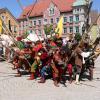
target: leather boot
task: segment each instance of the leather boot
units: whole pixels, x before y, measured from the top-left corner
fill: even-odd
[[[41,78],[41,80],[37,83],[45,83],[45,78]]]
[[[18,72],[16,76],[15,74],[15,77],[21,77],[21,74],[19,73]]]
[[[93,79],[93,70],[94,69],[90,68],[90,73],[89,71],[90,76],[89,80],[92,81]]]
[[[54,81],[54,85],[57,87],[59,87],[58,82],[58,78],[55,78]]]
[[[30,80],[34,80],[35,79],[34,74],[35,73],[31,73],[30,78],[27,79]]]
[[[59,87],[58,82],[56,81],[54,81],[54,85],[57,87]]]
[[[73,80],[72,78],[72,74],[69,74],[69,83],[71,84]]]
[[[21,77],[21,72],[19,70],[18,68],[17,73],[15,76],[16,77]]]

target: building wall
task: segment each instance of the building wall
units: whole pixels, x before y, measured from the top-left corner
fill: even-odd
[[[98,11],[94,10],[93,9],[90,13],[90,23],[92,24],[97,23],[94,21],[96,21],[99,15]]]
[[[74,7],[73,6],[73,11],[65,12],[64,13],[60,12],[60,11],[57,7],[56,5],[51,2],[48,8],[44,11],[43,16],[39,17],[34,17],[30,19],[30,23],[31,29],[30,29],[32,33],[32,30],[35,30],[37,34],[41,35],[40,34],[40,32],[43,37],[44,33],[44,25],[48,25],[53,24],[53,26],[54,30],[57,25],[58,21],[58,18],[59,20],[62,15],[64,18],[63,25],[64,23],[63,27],[64,25],[63,32],[63,37],[66,37],[66,34],[69,33],[78,33],[82,34],[82,30],[83,24],[84,24],[86,19],[85,16],[86,12],[85,14],[85,10],[84,6]],[[27,31],[23,29],[23,25],[25,28],[25,22],[26,24],[25,20],[20,20],[21,29],[20,33],[23,34],[23,30],[24,32]],[[41,20],[41,24],[39,24],[39,20]],[[50,10],[52,13],[53,14],[50,14]],[[53,12],[54,9],[54,14]],[[34,23],[35,21],[35,25]]]
[[[15,18],[7,11],[6,10],[0,14],[0,16],[9,30],[11,29],[12,34],[15,36],[19,33],[19,24]],[[4,30],[3,33],[6,33]],[[10,29],[10,27],[11,27],[11,28]]]
[[[86,21],[86,16],[85,18],[86,14],[85,11],[86,11],[84,7],[85,6],[77,6],[79,7],[74,7],[73,10],[73,21],[74,29],[74,33],[77,33],[75,28],[78,27],[79,27],[79,33],[82,34],[82,28],[84,24]],[[77,21],[77,16],[79,16],[79,21]]]

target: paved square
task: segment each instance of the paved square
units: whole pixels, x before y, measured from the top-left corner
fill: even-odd
[[[59,86],[61,87],[55,87],[52,80],[47,80],[45,84],[39,84],[37,80],[35,80],[31,81],[27,80],[28,76],[24,76],[19,78],[14,77],[14,76],[16,72],[17,71],[13,71],[11,68],[12,65],[6,62],[0,62],[0,100],[100,100],[100,56],[96,61],[94,72],[94,80],[92,82],[87,80],[83,81],[82,81],[80,85],[75,85],[74,83],[70,84],[68,82],[66,83],[67,87],[65,87],[62,85]]]

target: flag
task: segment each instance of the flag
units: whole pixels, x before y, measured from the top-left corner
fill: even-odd
[[[0,35],[2,32],[2,20],[0,18]]]
[[[93,25],[90,31],[91,32],[90,37],[92,43],[94,43],[97,38],[98,34],[97,29],[97,25]]]
[[[56,29],[55,30],[55,34],[56,32],[59,36],[60,38],[62,36],[63,28],[63,16],[62,16],[59,21]]]

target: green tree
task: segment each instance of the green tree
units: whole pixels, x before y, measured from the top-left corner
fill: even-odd
[[[47,26],[46,24],[44,27],[44,31],[46,35],[47,37],[47,35],[51,35],[52,36],[53,25]]]
[[[82,37],[80,33],[76,33],[75,36],[75,40],[77,40],[79,42],[80,41]]]
[[[25,37],[26,39],[29,34],[29,32],[27,30],[23,35],[24,40],[25,39]]]

